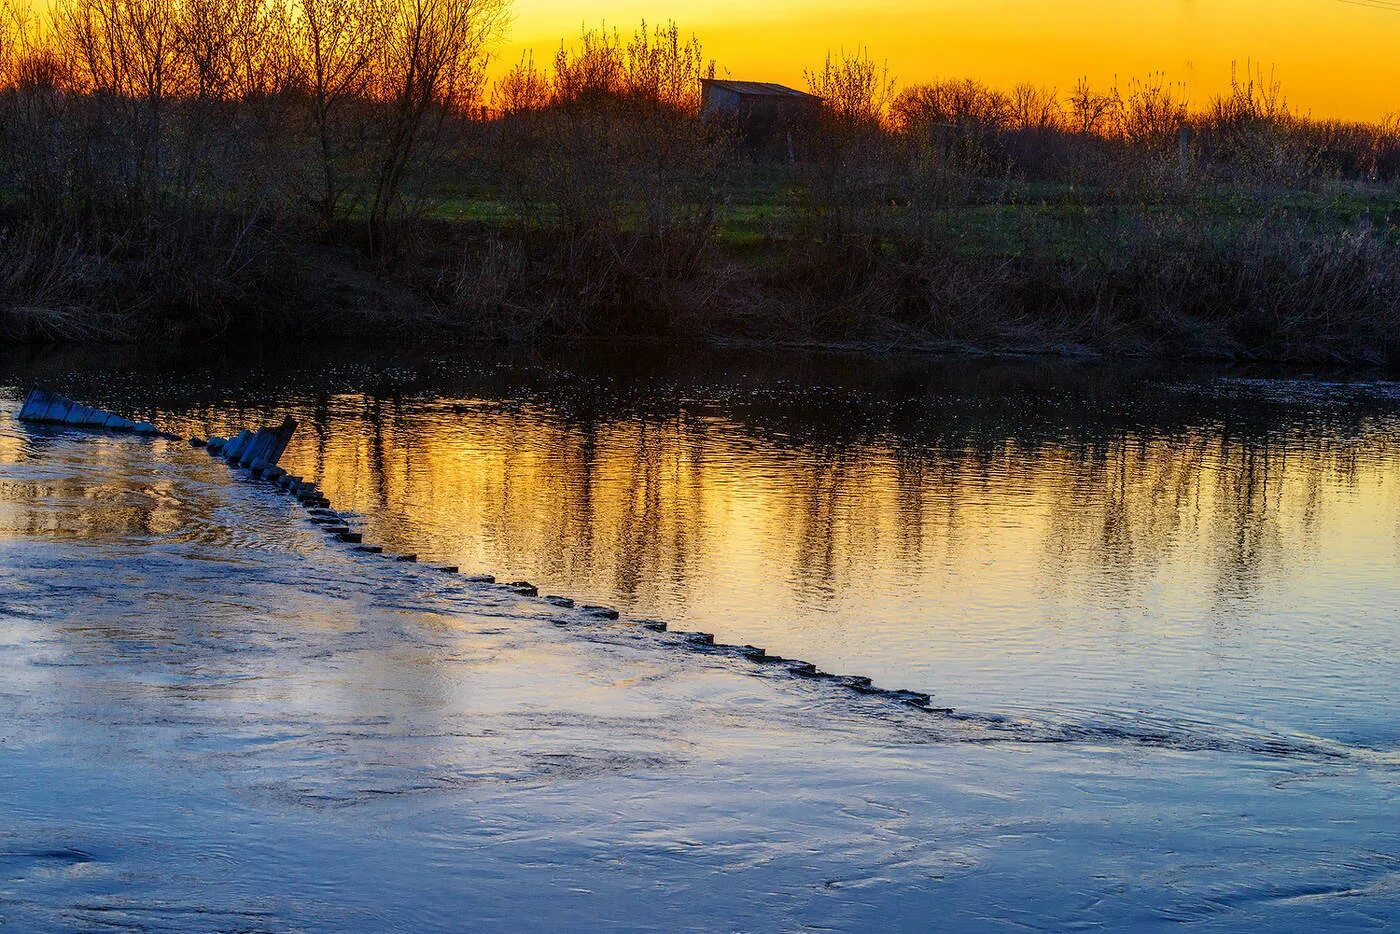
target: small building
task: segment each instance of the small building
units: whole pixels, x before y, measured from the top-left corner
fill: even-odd
[[[793,138],[794,131],[811,124],[823,101],[820,97],[775,83],[718,79],[702,79],[701,114],[708,119],[726,119],[735,122],[749,148],[756,154],[784,155],[791,161],[796,157]]]

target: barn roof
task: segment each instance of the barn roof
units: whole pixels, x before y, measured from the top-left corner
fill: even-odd
[[[815,99],[815,95],[774,83],[720,79],[703,79],[703,83],[745,96],[774,97],[797,99],[804,98]]]

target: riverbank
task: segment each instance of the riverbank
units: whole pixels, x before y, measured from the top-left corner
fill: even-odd
[[[997,225],[961,230],[951,215],[939,237],[916,241],[877,239],[855,248],[781,234],[745,239],[723,232],[699,254],[685,276],[667,275],[664,261],[634,257],[640,247],[627,232],[590,232],[585,244],[552,230],[527,231],[466,221],[428,221],[403,234],[405,242],[394,257],[374,256],[348,227],[332,243],[283,239],[236,269],[210,270],[195,261],[169,266],[68,252],[26,257],[25,266],[51,266],[37,295],[12,285],[0,324],[0,338],[9,342],[162,340],[179,343],[274,339],[533,342],[582,338],[863,348],[869,351],[927,350],[1359,364],[1393,368],[1400,360],[1400,251],[1393,231],[1366,220],[1303,222],[1300,211],[1242,221],[1167,205],[1046,211],[1027,207],[1004,212]]]
[[[1396,912],[1394,827],[1373,817],[1394,809],[1393,770],[1351,758],[1280,748],[1194,750],[1107,734],[1048,742],[994,721],[942,720],[724,658],[672,647],[632,622],[588,620],[547,604],[328,545],[295,505],[181,443],[17,426],[12,390],[0,405],[0,617],[6,626],[0,718],[5,921],[36,931],[114,924],[157,930],[503,929],[692,930],[813,927],[923,930],[935,914],[949,931],[1195,922],[1209,929],[1324,929],[1383,923]]]

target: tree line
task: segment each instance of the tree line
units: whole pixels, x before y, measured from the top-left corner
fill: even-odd
[[[0,334],[12,337],[426,332],[519,337],[555,334],[721,335],[829,340],[1076,341],[1192,352],[1260,353],[1382,356],[1400,289],[1392,222],[1373,218],[1321,223],[1290,205],[1341,184],[1363,192],[1367,208],[1400,177],[1400,125],[1317,120],[1291,107],[1275,78],[1254,67],[1237,70],[1227,92],[1193,107],[1184,87],[1159,74],[1102,89],[1082,80],[1066,93],[1027,83],[1004,91],[966,78],[901,86],[868,54],[832,55],[804,75],[821,106],[789,129],[795,161],[770,159],[745,145],[742,125],[701,114],[701,81],[722,73],[698,41],[671,23],[628,31],[588,28],[541,63],[529,54],[490,80],[492,52],[506,22],[506,0],[60,0],[43,16],[12,6],[0,18]],[[735,217],[753,215],[746,234],[734,233]]]

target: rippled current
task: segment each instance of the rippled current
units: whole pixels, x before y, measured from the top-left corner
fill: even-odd
[[[212,355],[178,362],[121,354],[33,352],[0,360],[0,539],[5,688],[1,914],[33,925],[293,929],[457,927],[461,923],[713,929],[1150,926],[1185,920],[1228,929],[1348,929],[1400,922],[1400,384],[1369,380],[1125,365],[570,348],[539,354],[490,348],[458,353],[361,350]],[[623,610],[618,627],[564,620],[554,608],[356,557],[321,540],[289,504],[181,445],[18,426],[10,420],[24,389],[38,384],[186,435],[224,434],[290,413],[302,423],[282,465],[319,482],[338,508],[358,514],[366,541]],[[909,714],[684,649],[625,624],[646,616],[934,696],[952,715]]]

